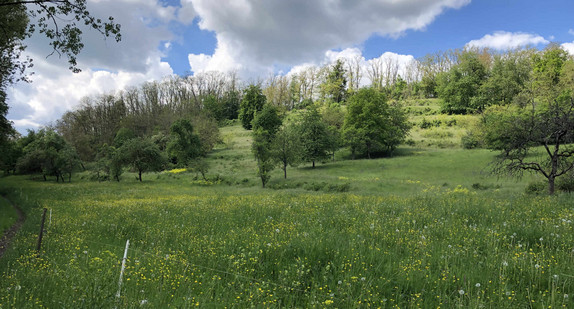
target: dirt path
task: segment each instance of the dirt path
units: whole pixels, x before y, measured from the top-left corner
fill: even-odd
[[[8,247],[12,239],[16,234],[23,224],[25,219],[25,216],[21,209],[14,204],[9,200],[2,196],[0,198],[4,199],[16,210],[18,214],[18,218],[17,222],[12,225],[9,229],[5,231],[0,240],[0,258],[2,257],[5,251]]]

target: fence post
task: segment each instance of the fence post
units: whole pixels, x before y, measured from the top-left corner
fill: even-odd
[[[127,256],[129,244],[129,238],[126,243],[126,245],[122,262],[121,270],[118,285],[118,291],[115,297],[119,299],[121,295],[121,289],[124,271],[125,271]]]
[[[37,247],[36,250],[38,254],[40,253],[41,245],[44,229],[45,220],[47,209],[48,208],[43,208],[43,213],[41,223],[40,231],[38,237]]]

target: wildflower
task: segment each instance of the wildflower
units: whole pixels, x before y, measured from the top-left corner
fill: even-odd
[[[326,305],[330,305],[333,304],[333,301],[331,300],[327,300],[323,303]]]
[[[338,283],[338,285],[341,285],[342,283],[343,282],[339,280]]]
[[[13,288],[17,291],[21,290],[21,286],[19,285],[17,285]]]
[[[481,284],[480,283],[476,283],[475,286],[478,288],[480,288]]]
[[[540,266],[539,264],[535,264],[535,268],[537,269],[541,267]]]
[[[278,229],[276,229],[275,232],[278,233],[281,231]]]
[[[140,305],[142,306],[146,304],[147,304],[148,300],[146,299],[140,301]]]
[[[461,289],[461,290],[458,291],[458,292],[462,297],[465,293],[465,291]]]
[[[569,295],[568,294],[564,294],[563,298],[564,296],[564,299],[568,299]]]
[[[502,264],[505,268],[506,267],[508,266],[508,262],[507,261],[503,261]]]
[[[367,279],[365,277],[361,277],[361,281],[365,281]]]

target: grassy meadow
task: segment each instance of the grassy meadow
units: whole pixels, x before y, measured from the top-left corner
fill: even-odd
[[[92,182],[86,173],[76,175],[72,183],[42,182],[23,175],[0,178],[0,193],[22,207],[28,218],[11,247],[0,260],[0,308],[192,308],[252,307],[321,308],[548,308],[574,307],[574,201],[571,195],[541,196],[524,195],[524,187],[538,178],[530,176],[519,179],[498,178],[489,174],[488,165],[495,154],[485,150],[464,150],[458,146],[466,124],[477,120],[467,117],[450,121],[452,116],[434,114],[432,103],[412,103],[411,118],[415,126],[410,145],[402,146],[392,157],[369,160],[351,160],[345,151],[338,152],[334,161],[319,165],[314,170],[307,164],[288,169],[288,178],[284,180],[281,169],[274,170],[268,189],[261,189],[250,150],[250,133],[235,125],[222,128],[223,143],[209,156],[209,182],[192,173],[179,171],[145,174],[141,184],[133,174],[125,174],[121,182]],[[35,252],[43,207],[49,209],[41,252]],[[119,282],[124,246],[129,238],[130,245],[121,287]],[[420,128],[423,116],[436,126]],[[445,140],[431,130],[450,132]]]

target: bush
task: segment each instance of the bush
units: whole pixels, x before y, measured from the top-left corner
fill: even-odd
[[[525,190],[526,194],[533,194],[537,195],[544,194],[548,192],[548,185],[546,182],[542,181],[543,182],[532,182],[528,184]]]
[[[571,176],[573,175],[565,175],[565,176],[558,179],[557,179],[556,183],[556,187],[559,191],[566,192],[574,192],[574,177]]]
[[[472,132],[469,132],[461,138],[461,144],[464,149],[473,149],[478,148],[482,146],[482,143],[480,139],[471,131]]]

